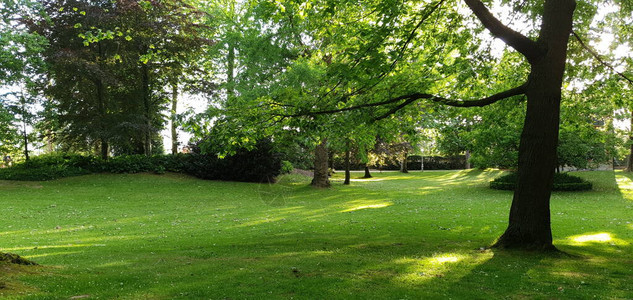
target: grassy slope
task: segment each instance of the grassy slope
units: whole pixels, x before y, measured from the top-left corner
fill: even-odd
[[[487,189],[487,182],[500,172],[462,171],[452,172],[383,173],[370,180],[356,180],[348,187],[340,185],[340,173],[332,190],[317,190],[306,186],[309,179],[296,176],[286,176],[278,186],[206,181],[175,175],[92,175],[40,183],[0,182],[0,251],[17,253],[46,266],[24,268],[0,273],[0,281],[8,282],[0,292],[3,298],[64,299],[80,295],[104,298],[135,299],[212,298],[322,299],[349,298],[365,299],[482,298],[552,299],[615,298],[627,299],[633,297],[633,192],[633,182],[622,173],[604,172],[579,173],[595,183],[596,192],[554,193],[552,200],[552,220],[556,246],[576,256],[551,257],[530,253],[510,253],[478,249],[491,243],[505,228],[511,193]]]

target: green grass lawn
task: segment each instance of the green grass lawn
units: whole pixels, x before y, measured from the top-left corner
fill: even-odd
[[[0,264],[0,299],[67,299],[77,296],[93,299],[345,299],[632,299],[633,292],[633,176],[619,172],[582,172],[576,174],[593,182],[594,192],[557,192],[552,195],[552,225],[556,247],[572,255],[550,256],[534,253],[485,250],[505,229],[512,192],[488,189],[488,182],[501,172],[472,170],[374,174],[373,180],[354,179],[351,186],[343,186],[340,172],[334,177],[333,189],[323,190],[308,187],[309,179],[298,175],[284,176],[277,185],[206,181],[174,174],[92,175],[45,182],[0,182],[0,252],[16,253],[42,264],[34,267]]]

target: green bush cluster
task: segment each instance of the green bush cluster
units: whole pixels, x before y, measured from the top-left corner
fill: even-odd
[[[119,156],[106,160],[91,156],[84,156],[76,154],[67,154],[59,153],[43,155],[32,158],[28,161],[9,168],[0,169],[0,179],[8,180],[39,181],[51,180],[66,177],[105,172],[114,173],[129,173],[152,172],[159,174],[167,172],[173,172],[189,174],[203,179],[254,182],[272,182],[281,173],[282,165],[280,156],[274,152],[270,142],[263,141],[258,143],[255,148],[250,150],[244,149],[238,150],[235,154],[221,159],[214,155],[195,154],[157,155],[151,156],[137,155]]]
[[[287,174],[291,173],[294,169],[294,167],[291,162],[285,160],[281,162],[281,174]]]
[[[554,176],[552,191],[583,191],[592,189],[592,183],[588,182],[581,178],[576,176],[570,175],[567,173],[555,173]],[[518,174],[515,172],[509,174],[502,176],[490,182],[490,186],[492,189],[505,190],[515,190],[518,180]]]

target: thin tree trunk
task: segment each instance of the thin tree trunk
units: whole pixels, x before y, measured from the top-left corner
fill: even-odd
[[[349,139],[346,143],[345,160],[345,176],[344,185],[349,185],[351,180],[350,177],[350,144]]]
[[[515,191],[510,211],[508,228],[496,242],[494,247],[542,250],[556,250],[552,243],[550,212],[550,200],[553,177],[556,164],[556,151],[558,136],[562,80],[565,68],[568,37],[571,32],[572,18],[576,3],[572,0],[562,0],[558,1],[546,1],[545,5],[540,37],[538,41],[539,46],[547,50],[546,54],[531,61],[531,70],[526,91],[527,101],[527,111],[519,149],[518,185]]]
[[[372,178],[372,176],[370,172],[370,170],[367,164],[365,164],[365,169],[364,167],[365,173],[363,178]]]
[[[171,118],[171,139],[172,143],[171,148],[172,154],[178,154],[178,140],[177,129],[176,118],[177,114],[178,92],[178,86],[175,82],[172,85],[172,95]]]
[[[29,143],[28,139],[26,121],[26,120],[23,114],[22,119],[23,117],[23,129],[22,134],[23,132],[24,147],[24,151],[25,159],[27,162],[30,158],[29,154],[28,141]],[[24,111],[24,106],[23,109]]]
[[[336,173],[335,170],[333,163],[334,161],[333,156],[334,158],[334,151],[330,151],[329,149],[328,154],[328,175],[331,176],[335,174]]]
[[[99,123],[100,131],[99,135],[100,145],[100,154],[102,159],[107,160],[108,158],[109,145],[108,140],[106,136],[107,129],[106,128],[106,113],[103,82],[99,79],[95,79],[95,83],[97,95],[97,106],[99,117]],[[98,48],[101,49],[101,47]]]
[[[149,69],[147,64],[141,63],[142,88],[142,96],[143,104],[145,124],[145,129],[143,133],[143,142],[144,154],[147,156],[151,155],[151,129],[150,98],[149,75]]]
[[[327,139],[323,139],[321,143],[315,148],[314,174],[311,184],[312,186],[324,188],[330,186],[328,175],[328,158]]]

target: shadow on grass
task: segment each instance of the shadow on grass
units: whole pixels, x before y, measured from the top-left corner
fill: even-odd
[[[580,253],[581,257],[552,257],[530,253],[495,252],[474,250],[486,245],[505,228],[509,195],[484,190],[487,178],[500,173],[476,171],[411,173],[389,183],[378,181],[327,190],[314,190],[301,182],[292,182],[285,188],[284,201],[274,205],[257,197],[258,191],[234,191],[238,189],[263,187],[259,185],[194,182],[202,187],[192,200],[177,200],[172,204],[140,197],[137,204],[131,201],[121,208],[139,206],[143,209],[124,218],[118,211],[116,217],[98,218],[93,228],[63,225],[61,229],[35,230],[27,236],[32,239],[49,239],[49,245],[22,248],[29,254],[63,267],[50,275],[24,276],[31,285],[41,287],[41,297],[64,298],[85,294],[105,298],[159,299],[190,298],[348,299],[501,298],[584,298],[595,295],[599,298],[625,298],[630,289],[631,246],[620,243],[613,247],[608,243],[633,240],[622,231],[607,227],[596,230],[584,229],[574,223],[573,210],[567,223],[575,225],[564,230],[564,239],[556,240],[556,245],[571,253]],[[592,203],[599,192],[560,195],[558,202]],[[581,207],[595,208],[625,202],[620,194],[619,199],[610,199]],[[61,212],[47,213],[64,206],[53,208],[37,208],[36,212],[47,218],[64,216]],[[221,197],[209,198],[208,192],[219,189]],[[605,188],[616,178],[602,177]],[[72,247],[77,240],[94,246]],[[16,230],[3,233],[9,238],[20,234]],[[592,222],[601,226],[610,219]],[[239,200],[245,197],[258,199],[254,201]],[[113,200],[105,205],[120,205]],[[155,194],[166,193],[159,187]],[[432,185],[439,189],[424,189]],[[239,193],[230,199],[229,193]],[[77,223],[75,213],[71,222]]]

